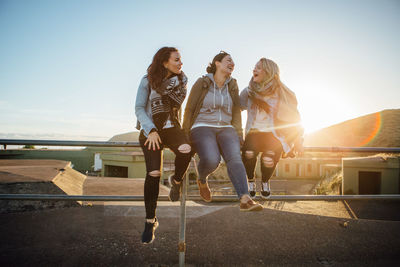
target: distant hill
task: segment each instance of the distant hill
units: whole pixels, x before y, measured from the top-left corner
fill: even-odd
[[[375,113],[370,114],[343,122],[320,130],[305,136],[304,146],[335,146],[358,147],[364,146],[373,147],[400,147],[400,109],[390,109]]]
[[[304,146],[335,146],[358,147],[362,146],[377,147],[400,147],[400,109],[392,109],[390,110],[384,110],[380,112],[370,114],[343,122],[320,130],[305,136]],[[138,141],[139,131],[135,131],[114,136],[108,141]]]
[[[129,141],[133,142],[138,141],[139,133],[138,131],[133,131],[135,132],[130,132],[113,136],[109,141],[116,142]]]

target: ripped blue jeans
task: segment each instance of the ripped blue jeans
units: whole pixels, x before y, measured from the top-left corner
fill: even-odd
[[[215,127],[197,127],[192,129],[190,135],[192,143],[200,159],[198,166],[199,179],[202,183],[206,182],[208,175],[215,171],[219,165],[222,156],[226,164],[229,177],[236,191],[239,198],[243,195],[248,194],[248,187],[246,175],[246,171],[241,158],[239,137],[233,127],[223,127],[219,128]]]

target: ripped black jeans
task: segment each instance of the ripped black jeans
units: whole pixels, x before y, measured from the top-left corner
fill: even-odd
[[[178,148],[183,144],[189,144],[183,132],[180,128],[174,127],[173,128],[169,128],[158,131],[161,140],[160,149],[152,150],[148,150],[148,146],[143,146],[147,139],[141,130],[139,138],[139,142],[143,151],[146,165],[146,175],[144,187],[144,197],[146,213],[146,219],[154,219],[159,191],[160,176],[155,177],[148,174],[153,171],[159,171],[161,174],[163,148],[167,147],[175,153],[175,170],[174,179],[177,181],[182,181],[184,175],[189,165],[191,159],[192,153],[181,153]]]
[[[261,153],[260,162],[262,178],[262,182],[267,182],[272,176],[277,164],[281,158],[282,152],[282,146],[279,140],[274,136],[272,132],[265,132],[251,131],[246,135],[244,144],[242,148],[242,159],[246,170],[247,176],[249,181],[254,181],[255,169],[257,160],[257,156]]]

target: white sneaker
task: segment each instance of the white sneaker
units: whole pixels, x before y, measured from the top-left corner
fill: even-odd
[[[265,199],[270,197],[271,192],[269,182],[263,182],[262,184],[261,193],[261,197]]]
[[[250,182],[248,183],[249,187],[249,193],[251,198],[255,198],[256,194],[256,186],[255,182]]]

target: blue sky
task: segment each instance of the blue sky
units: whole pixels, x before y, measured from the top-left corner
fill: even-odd
[[[95,1],[91,0],[47,1],[0,0],[0,138],[81,139],[106,140],[114,135],[134,130],[136,119],[134,115],[134,103],[138,85],[156,51],[163,46],[175,46],[180,50],[184,64],[183,68],[189,79],[189,89],[199,76],[203,75],[208,62],[221,50],[230,52],[236,64],[233,75],[238,81],[240,89],[246,87],[251,77],[254,64],[262,57],[272,58],[280,67],[282,81],[297,94],[300,110],[306,130],[311,131],[352,118],[390,108],[400,108],[400,1],[354,1],[214,1],[145,1]]]

